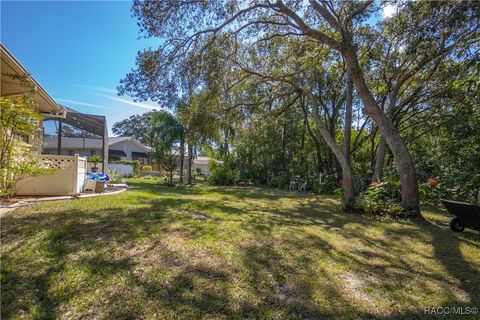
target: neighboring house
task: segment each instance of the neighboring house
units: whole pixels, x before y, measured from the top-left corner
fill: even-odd
[[[193,161],[193,170],[196,172],[200,171],[203,174],[207,176],[210,174],[210,163],[215,161],[218,165],[223,166],[224,161],[220,161],[212,158],[206,157],[195,157]]]
[[[201,173],[207,176],[210,174],[210,163],[215,161],[218,165],[223,166],[224,162],[208,157],[199,156],[193,158],[192,165],[192,173]],[[181,165],[181,159],[180,154],[178,149],[172,148],[170,153],[177,156],[177,167],[175,171],[177,175],[180,173],[181,168],[180,163]],[[183,170],[185,177],[188,172],[188,161],[189,161],[187,152],[185,152],[183,163]]]
[[[210,174],[210,163],[215,161],[218,165],[223,166],[224,162],[222,161],[207,157],[198,156],[193,159],[192,164],[192,171],[195,173],[201,173],[207,176]],[[188,170],[188,155],[184,156],[183,166],[183,170],[185,175],[187,174]],[[177,163],[177,169],[176,171],[178,175],[180,172],[180,158],[179,156]],[[178,154],[177,150],[173,150],[171,151],[175,153],[173,154]]]
[[[151,148],[144,145],[134,138],[130,137],[110,137],[109,140],[109,161],[128,160],[139,160],[141,164],[149,164],[150,160]]]

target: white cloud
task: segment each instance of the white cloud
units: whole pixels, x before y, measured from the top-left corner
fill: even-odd
[[[65,103],[68,103],[76,105],[85,106],[89,106],[91,107],[104,109],[113,110],[112,108],[100,105],[92,104],[74,100],[58,98],[55,98],[55,100]]]
[[[97,91],[108,93],[112,93],[117,94],[117,90],[108,88],[95,86],[81,85],[74,85],[77,87],[85,88]]]
[[[140,108],[152,110],[159,110],[163,108],[157,104],[151,103],[145,102],[147,103],[137,102],[128,99],[122,98],[115,96],[110,96],[102,94],[98,94],[94,93],[94,95],[95,95],[109,99],[114,101],[133,106]]]
[[[397,8],[395,5],[391,4],[388,4],[383,7],[383,14],[384,18],[388,18],[396,14]]]
[[[109,88],[93,86],[83,85],[77,85],[75,86],[92,90],[97,92],[89,92],[90,94],[101,97],[109,99],[113,101],[140,108],[151,110],[159,110],[163,108],[159,105],[154,103],[146,102],[136,102],[132,100],[127,98],[123,98],[116,96],[117,90]],[[110,94],[116,94],[113,96]]]

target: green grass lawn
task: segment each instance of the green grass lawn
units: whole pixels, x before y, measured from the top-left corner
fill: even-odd
[[[423,313],[426,307],[480,306],[480,239],[477,232],[456,234],[445,228],[449,216],[440,211],[428,210],[423,213],[429,222],[384,221],[341,212],[336,200],[323,196],[269,189],[250,189],[201,186],[190,188],[172,188],[155,186],[152,180],[131,180],[131,191],[113,196],[44,203],[11,212],[2,218],[1,277],[1,318],[126,319],[259,318],[263,319],[304,318],[350,319],[433,318]],[[462,315],[460,320],[479,317]]]

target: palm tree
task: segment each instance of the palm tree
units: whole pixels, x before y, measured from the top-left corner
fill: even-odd
[[[183,183],[183,175],[184,133],[185,131],[183,126],[175,116],[169,112],[165,111],[160,111],[153,113],[151,120],[151,136],[152,146],[157,163],[161,164],[169,173],[169,179],[171,184],[173,181],[173,172],[177,166],[177,159],[180,155],[180,183]],[[180,143],[180,150],[179,155],[172,153],[172,149],[176,143]]]

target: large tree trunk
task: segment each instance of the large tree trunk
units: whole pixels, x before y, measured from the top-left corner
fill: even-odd
[[[347,71],[346,82],[346,88],[345,111],[345,118],[344,131],[343,152],[347,160],[350,164],[350,151],[351,135],[352,119],[353,93],[353,83],[350,76]]]
[[[386,141],[385,137],[381,134],[376,154],[375,161],[374,173],[372,179],[372,181],[376,181],[376,182],[380,181],[383,174],[384,163],[385,157],[386,145]]]
[[[224,138],[223,149],[224,147],[223,154],[223,160],[226,160],[228,156],[229,152],[229,141],[228,143],[229,135],[229,129],[227,128],[228,129],[224,129]]]
[[[380,181],[382,177],[384,168],[386,148],[386,141],[385,137],[381,134],[375,160],[375,164],[374,173],[371,181]],[[392,92],[390,96],[386,113],[389,118],[392,119],[395,110],[396,100],[396,92]]]
[[[193,153],[193,148],[191,144],[189,142],[188,145],[188,171],[187,180],[187,184],[191,185],[192,183],[192,171]]]
[[[312,111],[317,128],[324,139],[327,145],[333,153],[337,159],[342,169],[342,176],[343,198],[343,206],[347,208],[351,207],[353,199],[353,179],[351,169],[348,160],[343,153],[340,147],[337,145],[334,137],[332,137],[329,131],[324,125],[320,117],[318,110],[318,105],[315,97],[309,92],[307,94],[310,101],[312,107]]]
[[[184,164],[185,146],[185,141],[183,137],[182,137],[180,141],[180,172],[179,174],[180,184],[183,184],[184,182]]]
[[[351,33],[346,29],[341,30],[343,41],[339,42],[323,33],[314,29],[309,28],[302,19],[292,10],[284,5],[282,1],[278,1],[274,4],[280,11],[290,17],[304,33],[331,48],[341,52],[346,61],[347,67],[357,90],[356,90],[363,103],[366,114],[373,119],[385,137],[387,143],[394,156],[402,187],[402,206],[414,213],[419,213],[419,206],[418,187],[413,162],[408,150],[397,129],[392,122],[379,107],[369,89],[364,78],[363,73],[358,61],[351,37]],[[337,29],[341,28],[336,19],[325,7],[319,5],[313,7],[326,21],[332,28]]]
[[[307,130],[315,146],[316,152],[316,165],[317,173],[323,173],[322,153],[322,149],[320,143],[317,138],[316,134],[312,130],[308,121],[308,114],[305,108],[305,105],[303,105],[303,109],[305,118],[305,122]]]
[[[368,116],[372,118],[378,126],[388,145],[393,154],[400,177],[402,201],[401,202],[404,208],[415,213],[419,213],[419,205],[418,188],[414,165],[407,147],[394,124],[377,104],[367,85],[353,48],[349,47],[342,50],[344,56],[351,76],[357,90],[357,92],[363,103],[365,112]]]

